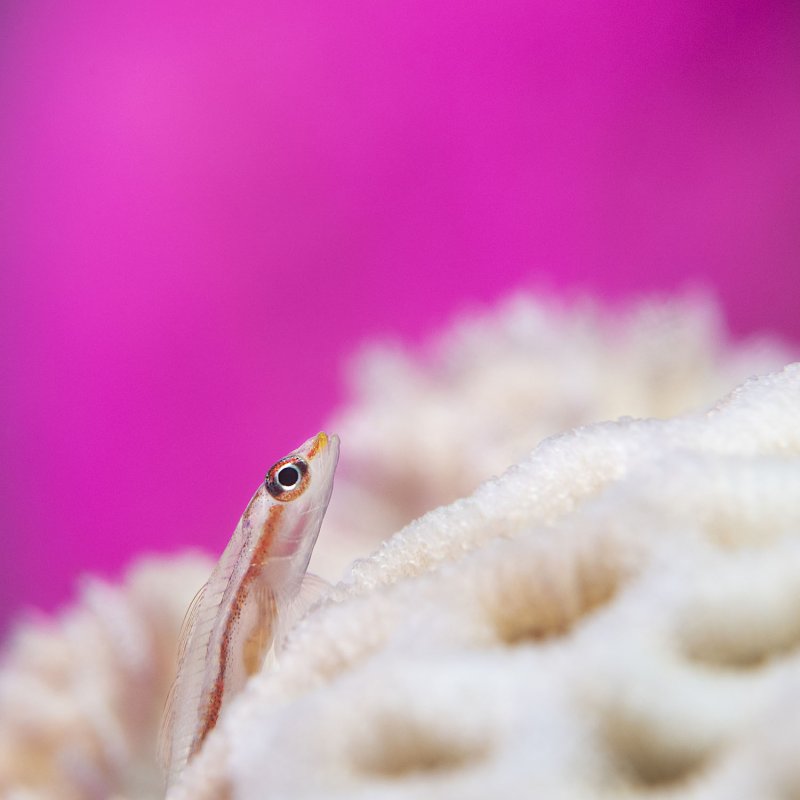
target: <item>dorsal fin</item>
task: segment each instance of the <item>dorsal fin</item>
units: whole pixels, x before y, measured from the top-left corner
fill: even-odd
[[[158,738],[158,755],[160,763],[165,770],[169,769],[172,754],[173,736],[176,713],[176,697],[183,670],[186,657],[188,643],[196,624],[197,618],[209,583],[205,583],[195,595],[184,616],[178,641],[176,674],[165,702]]]

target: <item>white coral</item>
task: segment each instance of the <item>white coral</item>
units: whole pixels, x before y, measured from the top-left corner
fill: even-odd
[[[711,305],[687,299],[640,305],[621,313],[587,302],[566,308],[518,297],[491,313],[464,320],[433,345],[426,361],[382,347],[360,361],[358,396],[333,427],[343,434],[343,468],[318,548],[317,569],[331,576],[425,510],[456,500],[419,518],[350,568],[348,579],[294,631],[275,671],[261,673],[231,707],[175,789],[175,797],[344,797],[629,796],[659,790],[677,797],[787,797],[800,794],[794,709],[800,701],[800,463],[800,375],[797,367],[748,384],[715,409],[670,420],[627,420],[584,427],[538,444],[547,435],[620,414],[669,417],[709,402],[743,378],[789,360],[786,351],[772,344],[728,345]],[[153,759],[158,717],[172,676],[175,640],[184,610],[211,567],[198,558],[142,564],[118,588],[91,581],[78,605],[51,624],[23,625],[10,645],[0,677],[0,796],[22,800],[160,796],[160,777]]]
[[[789,350],[763,337],[731,346],[716,305],[706,297],[689,295],[649,300],[614,308],[587,298],[569,304],[517,294],[494,308],[466,314],[429,343],[423,358],[395,344],[373,344],[361,353],[351,367],[351,401],[331,424],[344,441],[337,481],[323,536],[317,546],[311,569],[336,579],[352,560],[374,549],[382,540],[424,512],[469,494],[483,481],[524,458],[543,438],[587,423],[627,416],[666,418],[711,403],[750,376],[776,370],[792,359]]]
[[[9,646],[0,677],[0,796],[13,800],[75,800],[122,795],[132,798],[157,797],[162,793],[162,779],[155,765],[155,738],[165,698],[174,673],[176,640],[186,608],[197,588],[207,579],[212,563],[204,557],[191,555],[167,560],[144,560],[131,570],[120,587],[95,579],[87,580],[78,603],[51,622],[41,621],[20,625]]]
[[[628,797],[658,790],[692,798],[788,797],[800,792],[800,761],[790,744],[800,733],[796,712],[800,694],[800,364],[751,382],[710,411],[668,421],[624,421],[589,426],[547,441],[519,466],[484,484],[471,496],[417,519],[353,569],[353,579],[299,625],[276,671],[259,674],[217,729],[175,793],[175,798],[216,796],[224,787],[243,800],[267,797],[342,798]]]

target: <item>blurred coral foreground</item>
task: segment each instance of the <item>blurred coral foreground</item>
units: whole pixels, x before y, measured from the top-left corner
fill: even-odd
[[[173,789],[170,798],[341,798],[632,797],[648,794],[698,798],[787,798],[800,796],[800,467],[800,366],[777,343],[726,344],[712,304],[698,300],[654,301],[614,312],[589,302],[561,308],[518,297],[492,313],[460,321],[418,358],[384,345],[360,357],[355,399],[333,424],[344,440],[342,470],[316,558],[316,569],[332,578],[356,555],[343,581],[293,629],[274,669],[255,675]],[[0,682],[0,793],[5,798],[156,798],[164,793],[154,754],[160,712],[172,675],[177,633],[188,601],[210,571],[209,559],[189,555],[138,562],[119,587],[88,579],[76,604],[52,621],[20,623],[7,646]]]

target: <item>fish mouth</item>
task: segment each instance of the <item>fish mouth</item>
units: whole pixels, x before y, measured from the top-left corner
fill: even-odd
[[[331,450],[333,455],[338,455],[339,439],[335,434],[329,435],[322,430],[313,440],[309,449],[306,455],[308,461],[312,460],[327,450]]]

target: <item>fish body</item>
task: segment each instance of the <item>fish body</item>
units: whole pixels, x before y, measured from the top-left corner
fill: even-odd
[[[299,594],[331,494],[339,447],[338,437],[319,433],[273,466],[249,503],[212,574],[189,608],[181,637],[177,674],[164,716],[160,747],[169,782],[175,778],[198,750],[217,721],[224,705],[243,687],[248,677],[259,670],[278,633],[280,622]]]

